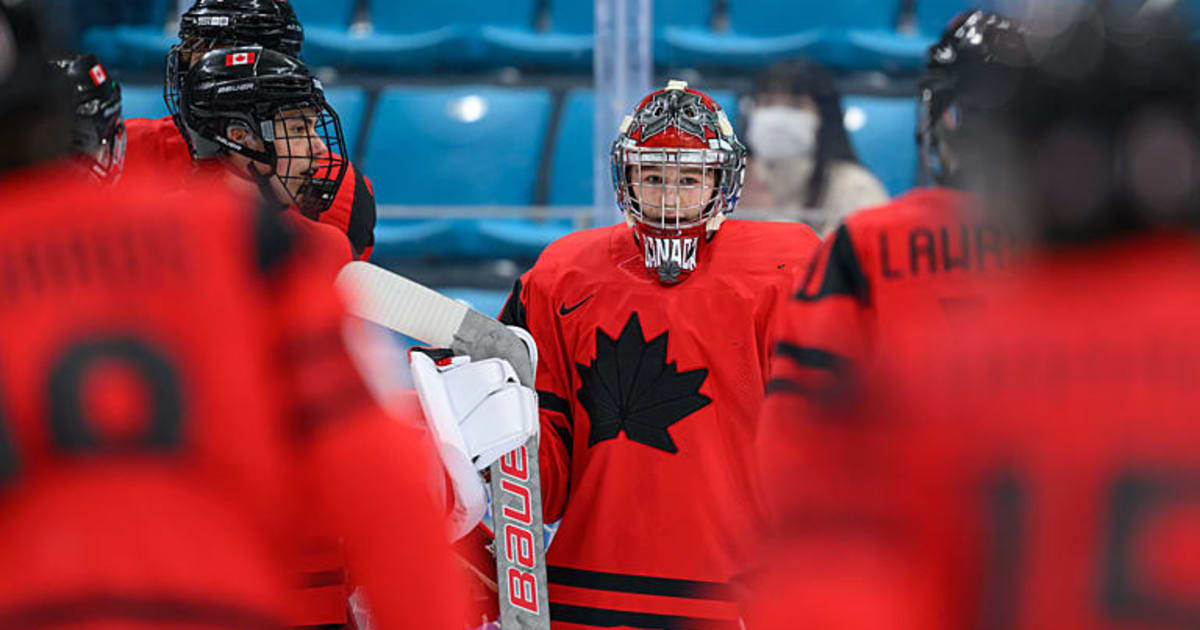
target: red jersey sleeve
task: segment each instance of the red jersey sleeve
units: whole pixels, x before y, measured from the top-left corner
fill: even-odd
[[[771,498],[773,526],[765,564],[743,605],[747,629],[817,627],[835,630],[931,630],[944,627],[936,591],[916,524],[925,498],[911,493],[907,474],[921,445],[902,423],[892,421],[888,393],[872,386],[883,381],[859,371],[857,360],[862,323],[853,305],[829,309],[845,317],[842,345],[815,345],[808,342],[815,331],[795,328],[809,319],[787,318],[781,330],[796,335],[775,355],[775,378],[788,380],[776,385],[765,401],[758,450]],[[835,247],[831,242],[815,265],[829,264],[828,256]],[[824,323],[832,335],[839,331],[829,320]]]
[[[516,281],[499,319],[503,323],[524,328],[530,332],[539,350],[536,380],[540,421],[539,457],[543,498],[544,522],[550,523],[561,519],[567,500],[573,439],[573,424],[571,423],[567,371],[571,363],[558,350],[563,347],[553,318],[551,300],[537,289],[536,267]]]
[[[429,485],[430,453],[419,431],[386,415],[373,399],[347,352],[342,334],[343,309],[331,282],[338,263],[323,257],[304,257],[301,246],[290,244],[286,224],[261,211],[258,261],[273,280],[271,329],[275,332],[278,359],[283,374],[281,388],[301,455],[300,474],[310,488],[317,519],[342,539],[348,569],[363,589],[378,628],[460,628],[465,594],[450,549],[442,513],[436,506]]]
[[[798,460],[792,454],[799,437],[793,434],[798,420],[837,411],[833,408],[854,397],[857,367],[868,350],[872,315],[870,289],[848,228],[843,224],[819,249],[808,270],[799,280],[777,314],[771,346],[772,354],[769,382],[758,435],[758,459],[766,480],[770,506],[773,512],[783,511],[792,494],[787,480],[797,473]]]

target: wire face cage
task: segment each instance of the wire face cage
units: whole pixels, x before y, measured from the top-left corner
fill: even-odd
[[[734,134],[732,126],[719,106],[704,94],[687,88],[684,82],[672,81],[667,88],[649,95],[622,124],[620,134],[611,149],[612,177],[618,205],[627,217],[637,223],[661,230],[683,230],[705,224],[718,215],[731,212],[736,205],[744,180],[746,151]]]

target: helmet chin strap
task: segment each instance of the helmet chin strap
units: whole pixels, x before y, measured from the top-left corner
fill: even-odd
[[[245,171],[258,190],[261,198],[261,202],[268,208],[281,212],[287,210],[291,203],[281,201],[272,185],[271,180],[275,175],[274,171],[272,170],[264,174],[257,171],[255,167],[256,162],[252,160],[246,164]]]

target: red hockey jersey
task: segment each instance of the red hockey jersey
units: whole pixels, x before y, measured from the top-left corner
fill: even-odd
[[[650,278],[631,229],[624,224],[578,232],[553,243],[516,285],[500,319],[529,329],[540,348],[537,383],[542,425],[540,457],[546,522],[562,521],[547,555],[553,627],[737,627],[737,611],[728,581],[739,572],[749,538],[760,529],[763,514],[752,451],[768,362],[767,332],[780,302],[818,244],[816,234],[801,224],[730,221],[700,251],[696,273],[678,285],[667,287]]]
[[[952,330],[915,317],[894,319],[891,349],[863,380],[868,392],[860,407],[835,419],[794,419],[808,464],[794,482],[795,504],[784,580],[774,585],[774,608],[759,628],[901,629],[982,628],[1101,630],[1196,627],[1200,615],[1200,427],[1196,422],[1200,340],[1194,321],[1200,299],[1193,280],[1200,271],[1200,253],[1194,235],[1163,234],[1039,255],[987,290],[987,306]]]
[[[291,621],[299,590],[293,578],[302,523],[317,522],[343,538],[349,567],[368,594],[380,627],[458,627],[462,602],[440,512],[426,488],[433,463],[419,431],[383,415],[351,364],[342,341],[342,311],[322,255],[307,251],[311,241],[288,230],[274,213],[253,212],[219,187],[192,198],[156,181],[128,181],[121,191],[96,188],[64,168],[14,174],[0,182],[9,211],[0,216],[0,261],[5,289],[0,311],[0,583],[0,628],[279,627]]]
[[[942,188],[916,189],[884,205],[850,214],[825,242],[811,267],[786,303],[772,344],[775,352],[759,441],[759,462],[769,482],[772,503],[784,511],[791,479],[804,464],[794,457],[795,437],[790,434],[799,416],[824,413],[811,407],[855,396],[853,377],[859,366],[890,347],[888,322],[893,318],[918,319],[949,325],[980,307],[981,299],[972,281],[976,276],[1011,267],[1013,254],[1011,240],[1002,230],[982,220],[960,192]]]
[[[149,177],[161,177],[175,185],[182,185],[197,167],[191,159],[186,143],[169,115],[159,119],[138,118],[126,120],[127,141],[125,175],[138,179]],[[349,162],[345,176],[330,208],[318,217],[319,222],[333,226],[346,235],[358,259],[367,260],[374,246],[374,231],[376,220],[376,207],[371,182]]]

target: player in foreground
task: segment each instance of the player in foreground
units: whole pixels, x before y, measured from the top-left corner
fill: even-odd
[[[126,141],[125,126],[122,117],[121,87],[93,54],[78,54],[55,59],[50,64],[71,84],[74,94],[75,114],[72,132],[72,145],[79,167],[99,182],[108,185],[115,185],[120,179],[124,169]]]
[[[168,52],[164,96],[172,115],[159,119],[132,119],[127,122],[129,136],[128,167],[133,173],[150,173],[181,184],[200,166],[192,142],[180,117],[183,86],[189,70],[207,53],[215,49],[257,45],[295,58],[299,57],[303,39],[303,30],[290,4],[283,0],[197,0],[180,18],[179,34],[180,42]],[[367,259],[374,244],[375,202],[370,181],[347,161],[344,176],[336,171],[318,171],[304,193],[290,208],[312,219],[334,226],[348,237],[356,258]],[[330,150],[344,152],[344,146]]]
[[[343,539],[349,563],[374,611],[377,628],[458,628],[462,598],[447,545],[443,513],[429,495],[430,455],[412,426],[383,415],[351,365],[342,338],[342,309],[306,238],[289,231],[275,212],[252,210],[222,187],[207,187],[194,197],[175,194],[155,180],[126,180],[119,191],[96,184],[73,164],[70,136],[74,99],[47,59],[32,1],[0,2],[0,28],[12,45],[0,48],[0,131],[8,140],[0,148],[0,193],[12,210],[0,218],[0,247],[6,267],[0,348],[0,623],[2,628],[278,628],[286,625],[296,601],[290,563],[299,545],[295,523],[319,519]]]
[[[795,454],[797,418],[823,414],[820,408],[840,397],[855,397],[854,370],[890,349],[893,320],[919,319],[951,325],[958,319],[970,318],[984,303],[975,280],[1012,267],[1014,254],[1008,221],[984,215],[961,189],[987,165],[964,163],[961,147],[974,141],[1002,90],[1010,89],[1026,56],[1023,31],[1015,22],[993,13],[969,10],[951,21],[938,42],[929,49],[927,69],[920,81],[921,115],[917,136],[926,170],[937,186],[916,189],[882,206],[861,210],[848,216],[823,244],[812,269],[805,275],[786,304],[780,326],[771,344],[775,353],[758,442],[759,463],[769,481],[768,489],[777,512],[787,513],[791,481],[807,464]]]
[[[991,112],[979,141],[960,150],[989,152],[992,168],[981,178],[988,212],[1022,228],[1036,244],[1020,269],[987,289],[988,305],[952,328],[918,319],[893,321],[897,341],[878,366],[863,373],[864,395],[839,418],[795,417],[809,465],[795,480],[789,546],[775,553],[792,578],[764,627],[1093,629],[1190,628],[1197,623],[1200,429],[1196,423],[1200,338],[1193,321],[1200,297],[1190,281],[1200,270],[1196,241],[1198,128],[1200,60],[1180,18],[1151,5],[1134,16],[1082,9],[1068,20],[1029,21],[1030,62]]]
[[[785,299],[796,270],[806,264],[819,241],[810,228],[799,224],[729,221],[743,183],[745,151],[721,108],[706,95],[676,81],[646,97],[623,123],[611,153],[615,190],[625,223],[571,234],[550,245],[514,288],[500,320],[529,330],[538,347],[537,383],[541,426],[540,459],[545,522],[562,521],[547,557],[552,619],[556,627],[674,627],[679,626],[736,627],[737,614],[727,581],[740,570],[743,554],[763,515],[751,452],[768,359],[766,336],[778,303]]]

